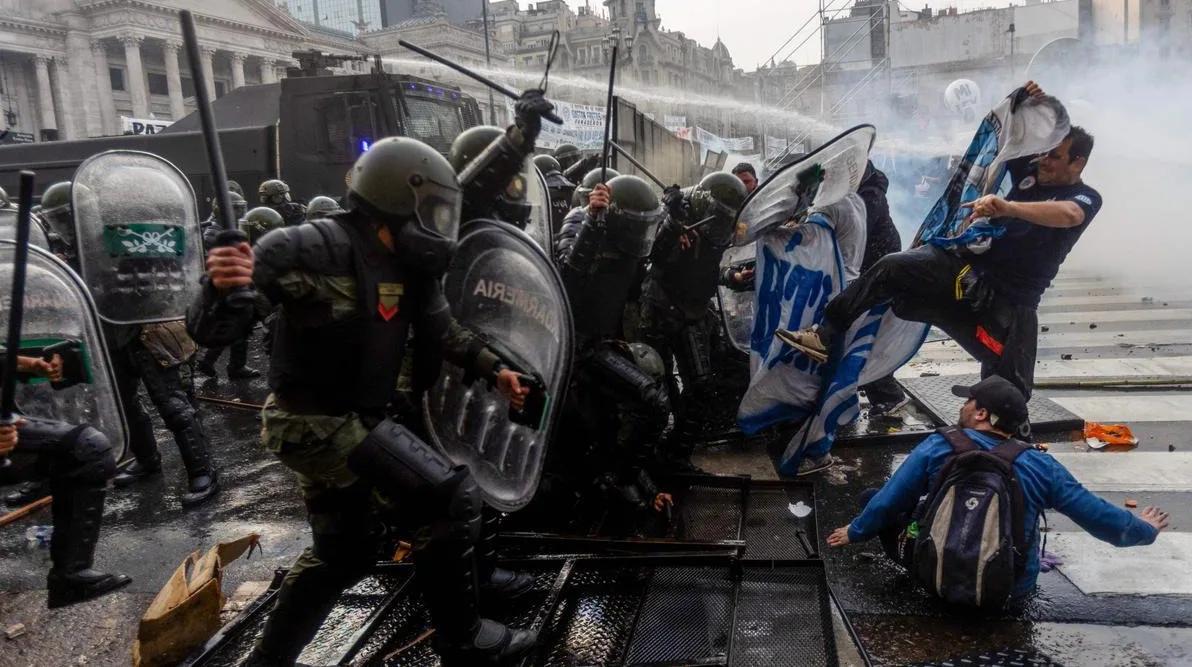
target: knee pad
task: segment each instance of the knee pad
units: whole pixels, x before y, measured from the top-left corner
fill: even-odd
[[[167,428],[173,431],[181,430],[190,426],[195,420],[195,408],[182,392],[171,392],[169,398],[161,404],[160,415]]]
[[[115,463],[109,439],[101,432],[87,425],[80,425],[68,433],[60,444],[62,454],[65,460],[69,461],[72,471],[69,476],[84,484],[102,487],[115,473]]]

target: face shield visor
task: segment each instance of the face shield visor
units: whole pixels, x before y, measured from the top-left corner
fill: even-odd
[[[650,211],[634,211],[621,209],[612,204],[607,211],[610,223],[608,233],[611,241],[618,250],[628,256],[638,258],[649,257],[660,224],[665,215],[665,208],[661,205]]]
[[[396,242],[407,260],[414,266],[436,276],[443,274],[447,269],[457,241],[462,210],[462,195],[456,184],[441,184],[414,174],[409,183],[415,198],[414,218],[396,228]]]
[[[737,211],[717,200],[709,192],[697,189],[692,196],[692,212],[701,222],[697,231],[703,237],[715,248],[727,248],[731,243]]]

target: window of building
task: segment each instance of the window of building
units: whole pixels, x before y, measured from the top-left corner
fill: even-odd
[[[222,81],[215,81],[215,94],[217,98],[222,96],[226,93],[227,87],[226,83]]]
[[[1170,0],[1159,0],[1159,6],[1162,8],[1170,8]]]
[[[109,68],[110,83],[112,91],[125,91],[124,70],[119,68]]]
[[[152,95],[168,95],[169,93],[167,78],[164,74],[148,73],[147,76],[149,93]]]
[[[184,77],[181,80],[181,86],[183,97],[195,97],[195,92],[194,83],[192,79]]]

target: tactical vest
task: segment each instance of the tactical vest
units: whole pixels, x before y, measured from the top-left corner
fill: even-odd
[[[353,261],[352,273],[356,279],[358,305],[355,314],[341,321],[331,321],[329,315],[320,323],[304,324],[293,314],[282,312],[278,320],[269,375],[270,386],[286,409],[300,413],[339,415],[352,411],[375,418],[382,413],[394,394],[415,306],[414,292],[424,291],[413,283],[427,280],[403,271],[396,257],[377,241],[366,237],[367,232],[346,221],[323,219],[310,224],[336,225],[346,230],[351,241]]]

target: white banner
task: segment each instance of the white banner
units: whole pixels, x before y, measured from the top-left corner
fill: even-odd
[[[754,151],[754,141],[753,137],[733,138],[723,138],[696,126],[693,138],[701,144],[701,162],[705,160],[708,152],[741,154]]]
[[[686,116],[680,116],[664,115],[664,127],[672,132],[676,132],[682,129],[688,129],[687,120]]]
[[[784,138],[765,136],[765,152],[768,157],[772,157],[781,153],[787,148],[788,140]]]
[[[553,149],[563,144],[573,144],[581,150],[602,150],[603,143],[605,111],[604,107],[581,105],[552,100],[555,107],[554,112],[564,121],[561,126],[549,121],[543,121],[541,133],[535,143],[539,148]],[[514,118],[513,101],[507,101],[508,118]]]
[[[123,133],[140,135],[145,134],[156,134],[160,132],[171,125],[173,121],[163,121],[152,119],[139,119],[121,116]]]

